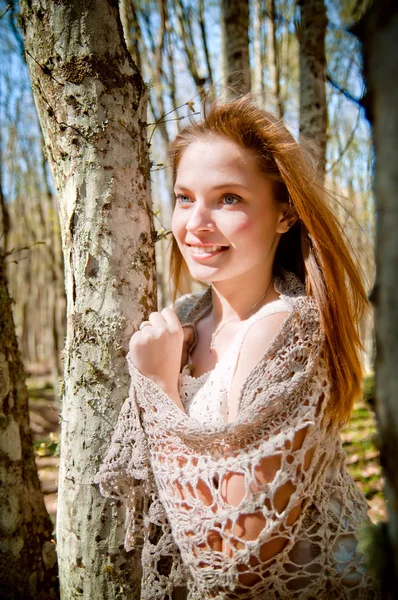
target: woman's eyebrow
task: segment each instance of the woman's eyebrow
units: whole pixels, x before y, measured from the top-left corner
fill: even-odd
[[[218,185],[213,187],[213,189],[220,189],[234,187],[238,187],[247,190],[249,189],[244,185],[237,182],[228,182],[226,183],[220,184]]]
[[[209,189],[216,190],[228,188],[240,188],[248,191],[248,187],[244,185],[237,182],[226,182],[228,183],[224,183],[213,186]],[[186,191],[190,189],[189,186],[186,186],[182,184],[176,184],[174,187],[175,190],[184,190]]]

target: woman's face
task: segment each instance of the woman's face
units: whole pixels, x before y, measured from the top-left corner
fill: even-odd
[[[190,144],[184,151],[179,163],[175,185],[176,202],[172,222],[172,230],[193,279],[209,283],[214,283],[229,280],[238,282],[251,273],[255,276],[259,269],[272,266],[280,235],[287,230],[287,221],[284,215],[283,206],[274,199],[271,182],[260,170],[254,153],[223,136],[208,135]]]

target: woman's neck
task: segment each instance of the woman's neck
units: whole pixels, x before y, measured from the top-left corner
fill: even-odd
[[[278,296],[273,287],[273,278],[272,269],[266,270],[260,273],[256,272],[255,277],[248,277],[247,275],[231,280],[212,283],[212,295],[214,322],[217,326],[231,319],[242,318],[247,312],[249,317],[252,310],[254,311],[259,308],[263,303],[277,298]]]

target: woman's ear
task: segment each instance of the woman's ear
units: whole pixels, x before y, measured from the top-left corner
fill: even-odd
[[[298,219],[297,214],[293,206],[289,205],[282,211],[280,220],[279,220],[277,232],[283,234],[290,230],[295,223]]]

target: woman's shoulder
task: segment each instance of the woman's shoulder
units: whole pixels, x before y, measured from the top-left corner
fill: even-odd
[[[275,278],[275,287],[280,295],[278,299],[264,306],[248,324],[241,348],[241,370],[250,372],[251,368],[264,357],[268,363],[270,357],[277,358],[279,367],[283,361],[287,365],[298,360],[304,366],[307,358],[322,347],[323,338],[319,312],[314,298],[307,295],[305,287],[294,274],[285,272],[284,277]]]
[[[280,295],[280,299],[286,307],[289,307],[291,315],[291,322],[301,326],[309,330],[314,329],[319,331],[321,327],[320,318],[320,312],[314,296],[307,294],[305,284],[292,272],[284,271],[275,278],[275,288]]]

